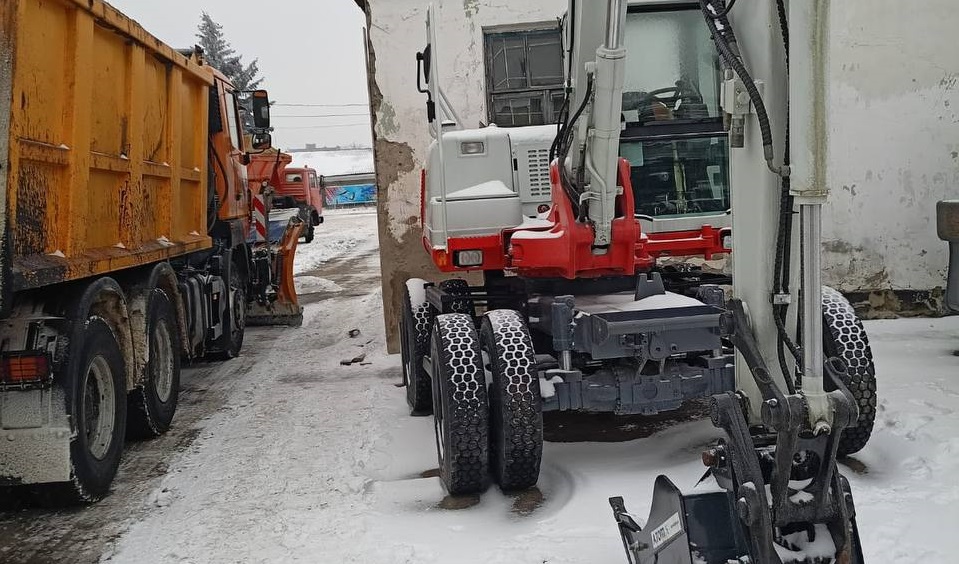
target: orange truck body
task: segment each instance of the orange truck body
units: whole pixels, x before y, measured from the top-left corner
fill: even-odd
[[[3,307],[15,292],[141,265],[212,246],[207,230],[206,203],[207,138],[196,134],[196,128],[206,123],[209,102],[207,92],[215,79],[212,70],[158,42],[132,21],[105,3],[85,0],[5,0],[0,8],[0,192],[5,250],[0,256]]]
[[[128,417],[152,435],[166,431],[175,410],[180,363],[171,364],[161,386],[156,381],[159,368],[150,368],[150,358],[228,358],[239,353],[246,324],[257,322],[295,324],[303,320],[291,283],[293,255],[303,225],[291,220],[280,247],[250,241],[251,193],[247,175],[248,146],[270,129],[266,92],[250,93],[256,124],[245,132],[239,113],[240,99],[225,76],[205,64],[200,53],[174,51],[103,0],[1,0],[0,5],[0,435],[0,486],[61,482],[70,486],[77,500],[94,501],[106,494],[118,466]],[[100,390],[115,390],[115,400],[100,404],[100,394],[83,393],[90,377],[84,364],[88,358],[121,358],[122,362],[98,373]],[[111,432],[97,439],[105,451],[90,451],[91,426]],[[154,402],[149,408],[125,410],[128,401]],[[167,327],[167,340],[155,340],[157,323]],[[96,325],[108,327],[98,338],[86,337]],[[152,397],[162,387],[165,400]],[[113,426],[99,421],[116,416]],[[83,414],[98,414],[85,422]]]

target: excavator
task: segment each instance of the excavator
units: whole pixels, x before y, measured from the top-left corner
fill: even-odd
[[[427,10],[427,46],[416,58],[433,141],[422,177],[423,244],[441,273],[481,272],[484,282],[408,280],[401,324],[404,381],[411,415],[433,415],[441,482],[451,495],[482,492],[493,481],[505,492],[530,488],[537,482],[542,455],[543,411],[575,411],[649,414],[675,409],[689,399],[708,398],[712,422],[725,435],[701,454],[706,473],[696,485],[682,490],[664,475],[656,479],[648,520],[633,516],[620,496],[609,500],[629,563],[685,564],[863,562],[851,489],[836,461],[865,447],[875,420],[876,376],[866,333],[850,304],[838,292],[822,286],[820,257],[822,208],[827,199],[826,35],[830,1],[735,4],[737,0],[571,0],[563,22],[567,97],[548,143],[540,130],[498,128],[464,129],[441,85],[444,53],[437,46],[435,8]],[[732,280],[684,267],[664,266],[663,259],[733,253]],[[536,198],[544,173],[551,189],[545,205]]]

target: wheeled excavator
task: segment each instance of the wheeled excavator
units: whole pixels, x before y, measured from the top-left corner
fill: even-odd
[[[426,49],[416,56],[433,142],[422,178],[423,243],[441,273],[482,271],[485,284],[473,287],[458,278],[434,285],[418,279],[408,281],[402,322],[403,372],[412,415],[433,414],[441,479],[450,494],[479,493],[492,481],[508,492],[536,484],[542,453],[542,411],[559,410],[651,413],[674,409],[690,398],[709,398],[712,423],[726,436],[702,454],[707,473],[695,487],[684,491],[663,475],[656,480],[649,519],[642,523],[627,511],[622,497],[609,499],[630,563],[708,563],[863,562],[851,490],[836,461],[866,446],[875,419],[875,371],[865,331],[847,300],[820,282],[821,209],[828,195],[825,169],[828,141],[824,40],[830,1],[736,4],[735,0],[570,2],[564,21],[567,74],[566,100],[549,147],[527,132],[493,127],[465,131],[440,83],[443,53],[437,48],[435,9],[428,10]],[[704,256],[733,251],[732,296],[704,272],[663,268],[663,257]],[[546,209],[528,197],[541,176],[545,150],[551,192]]]

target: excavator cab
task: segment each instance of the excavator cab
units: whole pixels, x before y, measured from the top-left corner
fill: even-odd
[[[630,162],[636,215],[643,221],[644,232],[651,234],[699,229],[704,225],[725,229],[730,223],[729,152],[728,135],[724,128],[720,96],[722,72],[719,58],[698,4],[674,5],[641,4],[628,6],[625,22],[624,43],[628,53],[649,54],[632,58],[626,68],[623,95],[623,131],[620,138],[620,155]]]

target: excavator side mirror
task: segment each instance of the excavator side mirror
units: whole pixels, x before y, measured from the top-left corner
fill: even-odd
[[[272,138],[270,134],[266,133],[257,133],[252,136],[251,146],[253,150],[260,151],[264,151],[272,148]]]
[[[423,80],[428,85],[430,80],[431,58],[431,45],[427,44],[426,48],[423,51],[416,54],[417,64],[417,91],[427,95],[427,113],[429,123],[433,123],[436,118],[436,112],[435,103],[429,89],[423,86]]]
[[[252,91],[251,97],[252,103],[252,111],[254,126],[258,129],[269,129],[271,120],[270,117],[270,101],[267,91],[263,90]]]

